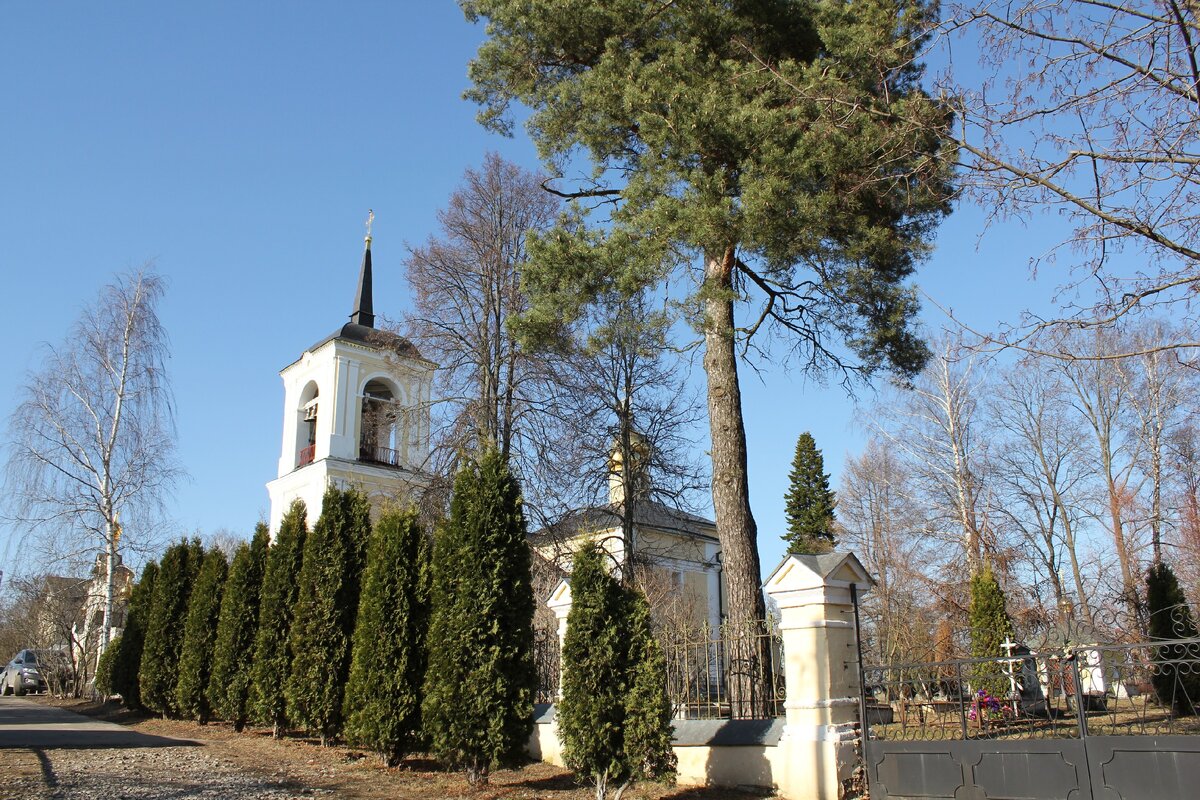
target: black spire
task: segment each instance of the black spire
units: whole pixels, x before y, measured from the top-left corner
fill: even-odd
[[[373,311],[372,290],[372,268],[370,224],[373,219],[373,212],[370,212],[367,226],[368,232],[365,239],[365,247],[354,305],[354,310],[350,316],[351,323],[373,328],[375,319]]]

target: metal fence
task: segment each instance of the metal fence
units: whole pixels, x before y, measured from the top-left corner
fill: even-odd
[[[880,740],[1081,738],[1091,735],[1167,735],[1200,734],[1200,638],[1119,644],[1081,644],[1040,651],[1015,652],[1011,657],[868,666],[863,669],[865,727],[870,738]]]
[[[674,717],[680,719],[758,719],[782,716],[785,697],[782,642],[776,620],[766,619],[742,627],[698,625],[661,628],[657,633],[666,660],[668,689]]]
[[[535,628],[533,650],[536,674],[535,703],[554,703],[558,698],[561,674],[560,667],[560,640],[556,630],[545,628]]]

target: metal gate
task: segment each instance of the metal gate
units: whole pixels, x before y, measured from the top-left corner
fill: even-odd
[[[1200,637],[1126,644],[1091,642],[1033,651],[1007,642],[1008,657],[863,666],[861,706],[864,764],[871,800],[920,798],[1034,800],[1169,800],[1200,797]]]

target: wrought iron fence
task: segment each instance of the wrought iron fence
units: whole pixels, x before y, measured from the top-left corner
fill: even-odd
[[[1010,657],[867,666],[863,668],[865,730],[870,738],[882,740],[1079,738],[1100,735],[1167,735],[1200,733],[1200,637],[1152,640],[1134,643],[1084,643],[1032,651],[1015,651]]]
[[[544,628],[535,628],[533,650],[536,676],[535,703],[555,703],[558,697],[560,682],[560,640],[556,630]]]
[[[708,625],[680,626],[661,628],[657,632],[666,659],[668,690],[674,717],[681,719],[758,719],[782,716],[785,697],[782,642],[776,621],[767,619],[737,629],[727,624],[716,628]]]

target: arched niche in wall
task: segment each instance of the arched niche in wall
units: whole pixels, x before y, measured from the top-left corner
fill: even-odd
[[[297,418],[295,448],[296,466],[301,467],[313,462],[315,458],[319,405],[319,387],[315,381],[310,381],[301,392],[298,406],[296,410]]]

